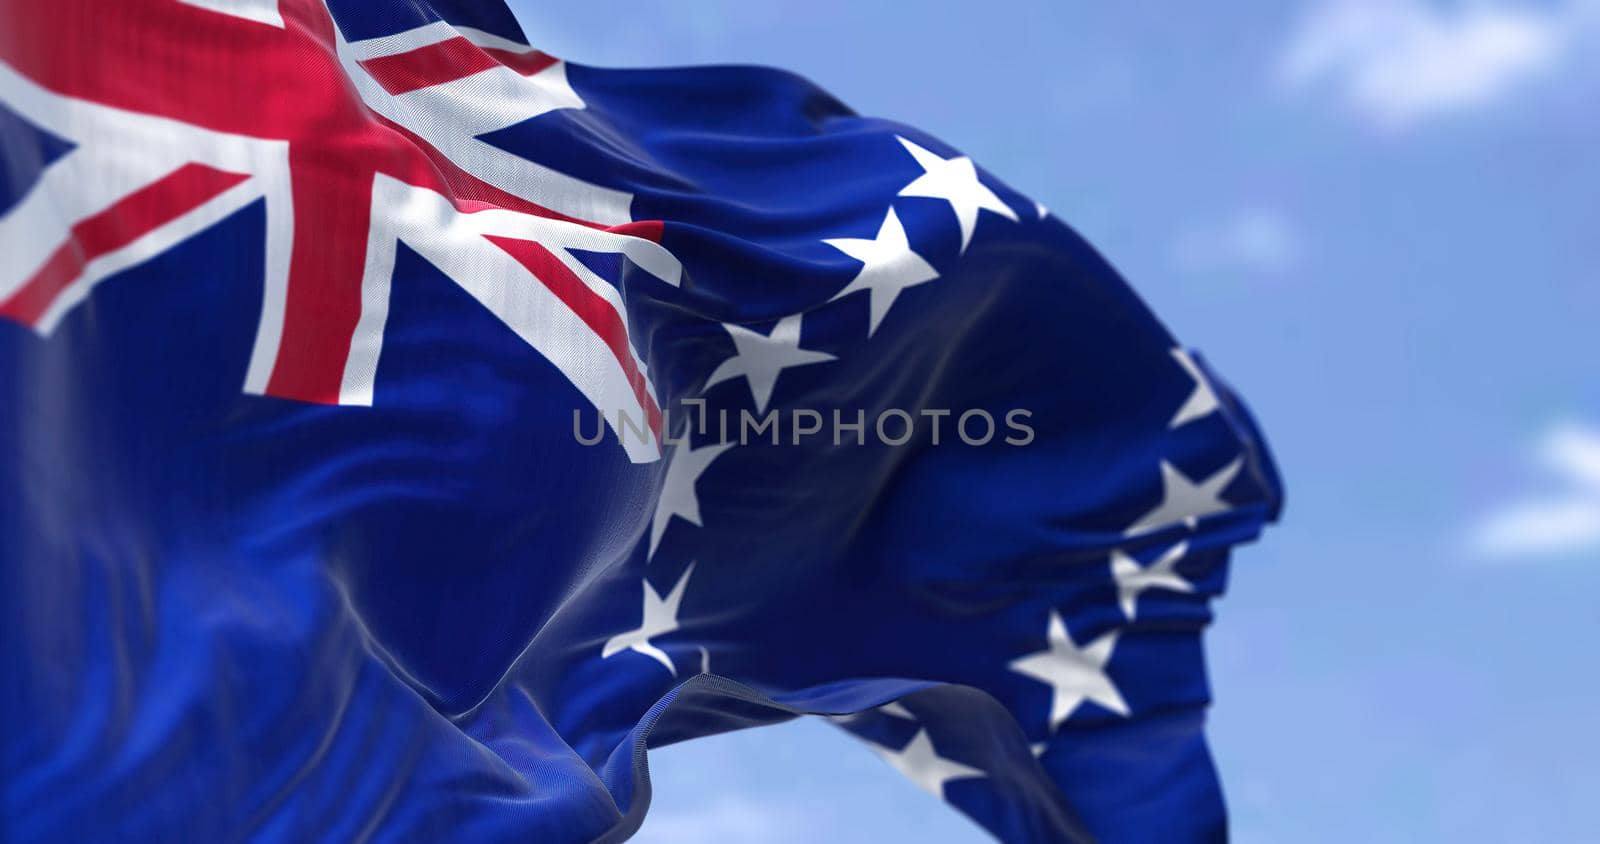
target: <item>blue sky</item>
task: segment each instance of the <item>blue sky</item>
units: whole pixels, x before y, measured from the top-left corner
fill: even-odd
[[[779,65],[810,76],[862,112],[912,122],[950,142],[1078,228],[1115,263],[1183,341],[1202,350],[1254,406],[1282,464],[1290,494],[1286,521],[1240,554],[1208,646],[1217,701],[1211,732],[1240,841],[1577,841],[1600,831],[1600,675],[1592,649],[1600,640],[1600,305],[1600,2],[1434,4],[1417,0],[1323,0],[1218,4],[1029,2],[784,2],[594,0],[572,4],[513,2],[535,46],[582,63],[617,66],[741,62]],[[640,841],[981,841],[981,834],[829,725],[800,722],[667,748],[651,756],[658,797]]]

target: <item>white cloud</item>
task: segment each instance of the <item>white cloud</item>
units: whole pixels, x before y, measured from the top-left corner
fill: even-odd
[[[1507,96],[1522,83],[1554,68],[1571,50],[1575,37],[1595,20],[1593,0],[1570,0],[1540,7],[1513,6],[1503,2],[1476,2],[1444,6],[1424,0],[1321,0],[1304,19],[1281,60],[1280,77],[1290,88],[1331,90],[1351,108],[1385,128],[1400,128],[1431,116],[1489,105]]]
[[[1180,270],[1197,273],[1223,272],[1256,275],[1277,275],[1291,270],[1299,264],[1301,253],[1301,238],[1295,226],[1282,214],[1266,209],[1255,208],[1242,210],[1211,224],[1192,227],[1179,235],[1173,246],[1173,261]]]
[[[1515,503],[1494,514],[1479,527],[1472,544],[1483,555],[1502,557],[1571,553],[1592,550],[1600,551],[1600,430],[1569,424],[1554,429],[1544,439],[1539,450],[1540,462],[1545,469],[1562,480],[1564,489]]]

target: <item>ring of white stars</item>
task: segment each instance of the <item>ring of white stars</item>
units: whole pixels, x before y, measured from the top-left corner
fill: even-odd
[[[1058,612],[1051,610],[1046,633],[1047,646],[1044,650],[1015,659],[1009,665],[1010,669],[1048,685],[1053,692],[1048,724],[1052,731],[1069,718],[1084,701],[1091,701],[1116,714],[1127,717],[1131,711],[1107,674],[1106,667],[1115,648],[1118,636],[1116,631],[1106,633],[1085,646],[1079,647],[1073,640]]]
[[[695,564],[691,563],[664,598],[652,587],[647,579],[642,580],[643,596],[643,608],[640,626],[612,637],[603,645],[601,656],[605,659],[629,650],[649,657],[662,665],[676,678],[676,667],[667,654],[651,643],[652,638],[672,633],[679,629],[678,614],[685,590]],[[706,657],[702,649],[702,665],[704,669]]]
[[[1053,732],[1087,701],[1126,718],[1131,710],[1106,671],[1120,635],[1112,630],[1081,647],[1074,641],[1059,612],[1049,612],[1045,649],[1010,661],[1009,669],[1050,687],[1049,729]],[[833,238],[823,241],[861,264],[851,281],[828,301],[864,291],[868,294],[868,335],[873,336],[903,291],[940,278],[928,260],[912,248],[904,224],[891,203],[873,238]],[[706,388],[743,377],[747,382],[757,413],[766,413],[783,370],[835,360],[834,355],[801,347],[801,313],[780,319],[767,334],[731,323],[723,326],[735,346],[735,354],[717,366],[707,379]],[[961,255],[970,247],[983,211],[1017,222],[1019,215],[982,181],[969,156],[943,157],[901,136],[897,140],[923,171],[896,195],[946,201],[958,225]],[[1231,509],[1221,494],[1243,467],[1242,457],[1203,479],[1193,480],[1167,461],[1161,462],[1162,502],[1125,530],[1130,538],[1181,523],[1194,530],[1199,519]],[[729,443],[694,448],[682,444],[668,463],[651,526],[647,559],[652,559],[673,516],[703,527],[696,484],[710,464],[733,445]],[[642,618],[638,627],[612,637],[601,648],[605,659],[629,650],[651,658],[676,676],[676,666],[651,639],[679,630],[678,612],[695,563],[691,563],[664,597],[644,578]],[[1171,546],[1146,566],[1121,549],[1112,550],[1109,564],[1123,614],[1130,621],[1136,620],[1139,596],[1149,588],[1191,594],[1195,586],[1175,570],[1190,548],[1187,541]],[[949,781],[985,776],[983,770],[940,756],[926,727],[898,751],[874,744],[874,749],[918,787],[942,799]],[[1168,423],[1170,431],[1219,411],[1218,396],[1196,361],[1181,347],[1169,352],[1195,385]],[[846,724],[871,713],[916,722],[916,716],[896,701],[866,712],[832,718]],[[700,672],[709,673],[709,652],[700,647]],[[1033,203],[1032,210],[1041,221],[1050,214],[1042,204]],[[1038,756],[1049,745],[1042,743],[1029,748]]]

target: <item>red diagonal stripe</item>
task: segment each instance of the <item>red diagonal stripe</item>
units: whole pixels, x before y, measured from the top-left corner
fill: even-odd
[[[614,307],[596,293],[544,246],[531,241],[488,235],[486,239],[505,251],[526,268],[605,342],[623,370],[639,404],[644,410],[651,429],[659,439],[661,432],[661,412],[646,388],[645,380],[632,355],[624,322]]]
[[[463,37],[458,36],[405,52],[361,61],[361,65],[389,92],[396,95],[457,80],[497,66],[503,65],[524,76],[528,76],[552,66],[558,59],[536,50],[518,52],[496,48],[480,48]]]
[[[456,80],[498,66],[499,62],[463,37],[458,36],[401,53],[365,60],[360,63],[389,93],[396,95]]]
[[[484,52],[509,68],[524,76],[530,76],[543,70],[555,64],[558,60],[554,57],[537,50],[518,52],[496,48],[484,48]]]
[[[9,298],[0,303],[0,315],[34,326],[58,295],[80,276],[89,262],[126,246],[148,233],[174,220],[248,178],[244,174],[231,173],[200,164],[191,163],[130,194],[108,208],[73,225],[67,238],[41,267]]]

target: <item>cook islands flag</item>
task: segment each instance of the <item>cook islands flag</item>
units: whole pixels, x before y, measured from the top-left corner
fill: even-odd
[[[1221,790],[1201,731],[1209,698],[1200,642],[1231,551],[1276,516],[1282,493],[1270,458],[1244,406],[1198,355],[1176,342],[1100,256],[1051,213],[926,132],[852,111],[801,77],[756,67],[605,71],[544,54],[496,0],[0,0],[0,716],[5,841],[617,841],[638,830],[650,801],[647,749],[737,728],[823,715],[916,784],[1007,841],[1192,841],[1227,834]]]

